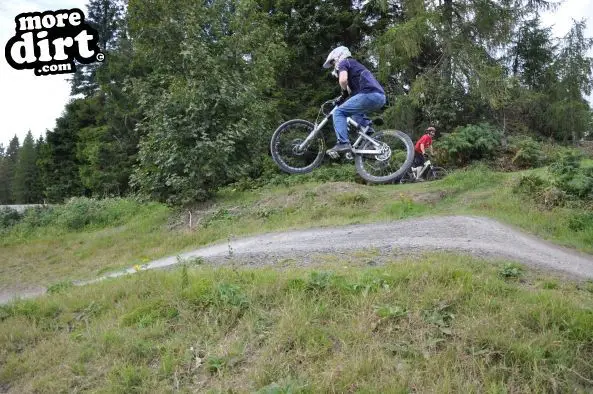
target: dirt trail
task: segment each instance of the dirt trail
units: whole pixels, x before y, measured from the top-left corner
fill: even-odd
[[[224,263],[232,253],[233,259],[257,266],[272,264],[280,259],[293,258],[306,258],[315,253],[339,253],[368,248],[374,248],[393,254],[407,254],[424,251],[458,251],[481,257],[493,257],[513,260],[532,266],[558,272],[585,279],[593,277],[593,256],[584,254],[543,241],[488,218],[465,216],[441,216],[405,220],[393,222],[314,229],[267,234],[234,240],[202,248],[178,255],[182,259],[201,257],[212,263]],[[169,267],[179,263],[178,256],[171,256],[142,265],[141,270]],[[32,297],[43,293],[42,288],[35,292],[29,291],[25,294],[18,292],[3,292],[0,288],[0,303],[6,302],[15,296]],[[131,268],[123,271],[116,272],[94,280],[77,282],[76,285],[84,285],[108,278],[134,273],[135,269]]]

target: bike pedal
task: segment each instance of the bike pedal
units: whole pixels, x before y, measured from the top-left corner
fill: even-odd
[[[348,160],[353,160],[354,158],[353,154],[351,152],[347,152],[345,155],[345,158]]]

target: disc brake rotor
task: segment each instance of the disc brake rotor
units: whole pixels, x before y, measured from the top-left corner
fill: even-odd
[[[306,150],[307,149],[299,149],[300,144],[304,141],[301,139],[294,139],[291,144],[292,149],[292,153],[296,156],[301,156],[305,154]]]
[[[390,159],[392,152],[391,153],[391,148],[385,143],[383,143],[379,149],[380,149],[381,153],[375,156],[376,160],[383,162],[384,162]]]

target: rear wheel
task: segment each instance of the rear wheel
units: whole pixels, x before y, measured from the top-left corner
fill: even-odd
[[[410,183],[415,182],[415,179],[412,173],[411,167],[409,170],[405,172],[399,180],[400,183]]]
[[[447,172],[444,168],[440,167],[432,167],[432,168],[427,175],[427,180],[436,180],[444,178],[447,174]]]
[[[357,154],[355,160],[357,172],[363,178],[369,182],[380,184],[387,183],[399,180],[411,167],[414,156],[414,146],[409,136],[401,131],[395,130],[385,130],[372,136],[381,146],[377,147],[369,141],[363,144],[361,149],[366,150],[377,150],[381,152],[377,154]]]
[[[299,149],[299,145],[305,140],[314,128],[314,125],[310,122],[298,119],[289,121],[281,125],[274,133],[271,140],[270,146],[272,157],[281,170],[291,174],[306,173],[310,172],[321,164],[325,153],[325,144],[323,139],[321,133],[314,139],[303,149]]]

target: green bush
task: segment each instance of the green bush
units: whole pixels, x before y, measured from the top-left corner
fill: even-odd
[[[245,178],[235,183],[230,185],[229,189],[244,190],[251,190],[267,186],[289,186],[301,184],[308,182],[354,182],[357,177],[353,163],[350,160],[343,163],[327,163],[307,174],[288,174],[280,171],[275,163],[270,158],[264,160],[261,173],[260,171],[254,178]]]
[[[514,193],[522,193],[534,198],[538,204],[548,208],[565,205],[570,202],[579,204],[593,200],[593,167],[585,167],[581,166],[581,156],[576,150],[567,150],[560,155],[559,159],[550,165],[549,170],[551,176],[551,180],[547,180],[537,175],[529,175],[523,176],[513,188]]]
[[[50,225],[55,222],[54,207],[35,207],[27,209],[24,213],[22,221],[23,226],[29,228],[41,227]]]
[[[445,152],[444,159],[449,163],[454,163],[458,165],[466,165],[473,161],[490,158],[493,156],[501,144],[501,132],[491,125],[484,123],[477,125],[470,125],[456,128],[453,133],[446,135],[439,143],[439,149]]]
[[[156,203],[143,204],[133,200],[120,198],[94,199],[83,197],[77,197],[69,199],[65,204],[48,207],[36,207],[27,209],[20,217],[19,221],[14,223],[9,231],[14,230],[26,234],[37,228],[45,228],[60,231],[76,231],[86,229],[96,229],[123,224],[132,217],[137,216],[143,211],[149,211]],[[4,217],[0,210],[0,226]]]
[[[563,206],[566,202],[568,198],[565,192],[552,184],[551,182],[544,179],[539,176],[530,174],[521,177],[517,183],[513,188],[513,192],[526,195],[541,207],[549,209],[558,206]]]
[[[568,220],[568,226],[571,230],[579,232],[580,231],[585,231],[593,229],[593,213],[589,212],[587,213],[576,213],[571,216]]]
[[[526,175],[520,178],[517,184],[513,188],[513,192],[517,193],[521,193],[533,196],[543,193],[546,188],[550,186],[550,183],[539,176],[530,174],[531,175]]]
[[[582,154],[576,151],[567,151],[559,159],[550,166],[550,172],[554,178],[554,184],[560,189],[570,195],[583,200],[593,200],[593,167],[581,167]]]
[[[11,227],[17,223],[22,219],[23,215],[16,211],[12,209],[8,208],[0,208],[0,230],[5,229]]]
[[[516,166],[520,168],[532,168],[541,166],[544,161],[541,144],[530,137],[511,137],[509,140],[509,146],[512,156],[511,162]]]

